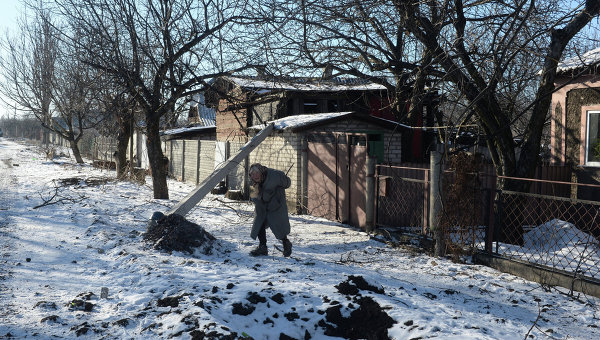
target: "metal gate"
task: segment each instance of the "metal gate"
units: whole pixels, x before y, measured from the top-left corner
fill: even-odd
[[[409,164],[413,166],[391,166],[377,165],[378,186],[377,199],[377,225],[381,227],[391,227],[402,230],[403,232],[427,235],[429,225],[428,221],[429,213],[429,169],[425,168],[426,164]]]
[[[356,226],[364,227],[366,223],[365,203],[366,161],[367,156],[366,135],[362,134],[317,134],[309,136],[308,145],[308,195],[307,210],[310,215],[321,217],[346,223]]]

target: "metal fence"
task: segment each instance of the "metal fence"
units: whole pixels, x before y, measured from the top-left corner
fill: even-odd
[[[494,225],[489,226],[488,232],[492,235],[493,245],[488,247],[492,252],[501,256],[528,262],[600,280],[600,202],[545,195],[507,191],[498,192],[496,203],[497,212]],[[597,190],[600,200],[600,186],[552,181],[544,181],[544,184],[558,187],[568,185],[578,189]],[[511,180],[532,183],[541,181],[529,179],[512,179]],[[504,176],[498,179],[509,179]]]
[[[426,234],[428,229],[429,173],[429,169],[417,167],[377,166],[376,170],[377,182],[377,195],[376,206],[377,225],[396,228],[406,233],[421,234]]]
[[[445,171],[442,177],[441,210],[437,220],[445,234],[448,254],[459,254],[481,252],[546,268],[600,281],[600,185],[595,185],[536,179],[518,179],[481,173],[471,174],[472,178],[457,183],[452,171]],[[399,231],[431,236],[429,221],[429,170],[410,167],[377,166],[378,188],[376,224],[380,227],[394,228]],[[508,181],[525,182],[530,192],[526,193],[495,189],[498,184]],[[577,192],[594,192],[599,201],[575,199]]]

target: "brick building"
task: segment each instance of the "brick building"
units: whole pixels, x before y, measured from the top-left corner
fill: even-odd
[[[362,227],[365,223],[365,194],[366,166],[367,157],[376,158],[378,163],[399,164],[401,156],[401,143],[400,124],[363,114],[344,112],[334,113],[311,114],[285,117],[274,121],[275,131],[250,154],[247,164],[258,162],[269,167],[285,171],[292,180],[292,186],[286,191],[288,207],[292,211],[323,217]],[[263,125],[250,127],[250,136],[260,131]]]
[[[212,90],[205,93],[206,105],[215,107],[215,144],[223,149],[222,161],[226,159],[259,132],[266,122],[273,122],[276,130],[227,176],[226,185],[229,190],[239,190],[245,197],[250,193],[247,171],[250,164],[259,162],[266,166],[286,172],[293,182],[286,192],[288,206],[291,212],[306,213],[363,227],[365,223],[364,191],[367,157],[375,157],[379,163],[399,164],[401,155],[401,124],[371,114],[382,110],[386,89],[377,84],[355,79],[349,80],[322,80],[266,81],[253,78],[223,77],[216,80]],[[193,141],[171,141],[170,148],[174,144],[195,145]],[[182,164],[180,171],[176,165],[173,171],[185,178],[185,168]],[[204,157],[198,156],[196,161],[201,162]],[[192,150],[198,150],[207,146],[202,145]],[[191,173],[187,178],[194,178]]]

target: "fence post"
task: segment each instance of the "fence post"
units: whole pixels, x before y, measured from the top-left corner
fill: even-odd
[[[199,184],[200,168],[201,147],[201,141],[199,138],[197,141],[196,160],[196,175],[195,184],[197,185]]]
[[[441,230],[439,220],[441,207],[440,196],[441,161],[441,154],[435,150],[430,153],[430,208],[429,223],[434,237],[435,243],[434,256],[445,256],[445,242],[443,230]]]
[[[174,169],[173,154],[173,142],[171,139],[169,142],[169,165],[170,163],[169,169],[169,173],[171,173],[172,174]]]
[[[184,182],[185,182],[186,178],[185,177],[185,165],[186,159],[185,155],[186,149],[186,143],[185,139],[182,140],[181,155],[181,181]]]
[[[489,217],[487,231],[487,235],[485,245],[485,250],[488,254],[492,255],[493,247],[493,242],[495,231],[495,216],[494,207],[496,195],[497,182],[497,178],[498,177],[494,176],[494,180],[492,182],[492,187],[490,188],[489,203]]]
[[[374,213],[375,191],[375,176],[376,158],[367,156],[366,167],[366,218],[366,231],[369,232],[373,231],[375,229],[374,220]]]
[[[305,135],[301,139],[301,185],[300,202],[300,206],[299,213],[304,214],[308,212],[307,205],[308,207],[308,139]]]

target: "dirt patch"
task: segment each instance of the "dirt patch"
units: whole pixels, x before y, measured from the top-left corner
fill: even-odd
[[[241,316],[246,316],[250,314],[254,311],[256,307],[253,306],[248,304],[237,303],[233,303],[232,306],[232,314],[243,315]]]
[[[96,186],[103,185],[113,180],[112,178],[102,177],[91,177],[87,178],[73,177],[68,178],[63,178],[58,180],[61,186],[77,185],[84,186],[82,185],[91,186]]]
[[[95,299],[95,294],[89,292],[87,293],[82,293],[78,295],[76,299],[69,301],[66,305],[70,310],[75,311],[82,311],[91,312],[96,305],[88,301]]]
[[[170,251],[183,251],[192,254],[196,250],[206,255],[212,254],[216,238],[206,231],[202,227],[195,223],[188,221],[182,215],[172,214],[173,215],[164,216],[152,219],[148,225],[147,231],[143,236],[144,240],[152,244],[155,249]]]

